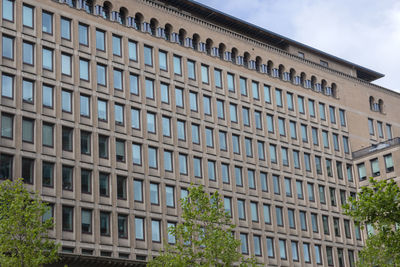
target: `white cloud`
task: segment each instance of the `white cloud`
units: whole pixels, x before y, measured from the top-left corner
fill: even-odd
[[[375,83],[393,90],[400,92],[400,76],[397,72],[400,60],[400,54],[398,50],[400,46],[400,2],[393,0],[378,1],[374,0],[305,0],[301,1],[295,0],[253,0],[249,1],[237,0],[224,1],[210,0],[199,0],[200,2],[249,22],[255,24],[282,35],[357,64],[385,74],[384,78],[379,79]]]

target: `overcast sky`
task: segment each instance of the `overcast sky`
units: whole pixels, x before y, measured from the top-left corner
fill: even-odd
[[[224,0],[196,0],[201,3],[284,36],[370,69],[381,73],[386,76],[374,82],[379,85],[400,92],[400,0],[394,0]]]

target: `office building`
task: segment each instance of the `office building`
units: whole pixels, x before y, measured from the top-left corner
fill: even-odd
[[[62,246],[63,263],[79,266],[90,264],[139,265],[157,255],[165,242],[175,242],[174,236],[169,236],[166,228],[180,221],[179,199],[185,196],[190,183],[203,184],[208,192],[219,191],[236,227],[235,236],[242,241],[241,252],[269,266],[353,266],[365,241],[364,235],[342,211],[341,205],[351,196],[369,175],[395,177],[399,170],[393,162],[400,158],[398,147],[400,103],[400,94],[370,83],[384,75],[245,22],[190,0],[117,0],[113,1],[65,0],[1,0],[1,20],[0,179],[23,177],[28,187],[38,191],[49,206],[56,225],[50,233]]]

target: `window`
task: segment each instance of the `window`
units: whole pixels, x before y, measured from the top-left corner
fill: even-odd
[[[258,206],[256,202],[250,202],[251,217],[253,222],[257,222],[259,221],[258,214]]]
[[[44,146],[53,147],[54,143],[54,139],[53,130],[54,126],[53,124],[43,123],[42,130],[42,145]]]
[[[311,218],[312,228],[313,232],[318,233],[318,221],[317,214],[313,213],[311,214]]]
[[[53,71],[53,50],[43,47],[42,50],[42,66],[44,70]],[[63,58],[62,63],[62,71],[64,71],[63,67],[64,69],[65,64],[69,64],[63,61],[65,60]],[[66,59],[67,61],[67,58]]]
[[[144,240],[145,237],[144,232],[144,219],[142,218],[135,217],[135,238],[138,240]]]
[[[303,187],[302,182],[303,181],[296,180],[296,187],[297,195],[298,199],[304,199]]]
[[[323,130],[322,133],[324,148],[329,148],[329,145],[328,132]]]
[[[108,137],[103,135],[99,135],[98,139],[99,153],[99,157],[102,158],[108,158]],[[120,151],[119,151],[119,152],[123,153]]]
[[[301,128],[302,141],[305,143],[308,143],[308,136],[307,129],[307,125],[301,124],[300,128]]]
[[[197,113],[198,109],[198,104],[197,97],[197,93],[193,92],[191,92],[189,93],[190,107],[191,111],[196,111]]]
[[[42,14],[42,31],[45,33],[52,34],[53,32],[53,14],[49,13],[45,11],[43,11]],[[4,13],[4,10],[3,11]]]
[[[81,169],[81,191],[82,193],[91,194],[91,171],[86,169]]]
[[[96,49],[98,50],[105,51],[105,32],[98,29],[96,29]]]
[[[169,88],[168,84],[162,83],[160,83],[161,98],[161,102],[166,103],[168,104],[169,102]]]
[[[268,188],[267,173],[261,172],[260,173],[260,178],[261,188],[263,192],[268,192]]]
[[[326,120],[325,105],[326,104],[320,103],[319,102],[319,107],[320,119],[325,121]]]
[[[152,220],[151,222],[152,230],[152,241],[155,242],[161,242],[161,232],[160,234],[161,229],[160,225],[160,221],[156,220]]]
[[[222,74],[221,70],[217,69],[214,69],[214,81],[215,87],[220,88],[222,88]]]
[[[320,202],[321,204],[325,204],[326,203],[325,192],[325,187],[323,185],[319,185],[318,187],[319,193]]]
[[[180,174],[186,175],[188,174],[187,167],[187,155],[183,154],[179,154],[179,166]]]
[[[282,163],[283,166],[289,166],[288,150],[287,148],[283,147],[281,147],[281,151]]]
[[[228,184],[230,181],[229,169],[229,165],[224,163],[221,163],[221,174],[222,182]]]
[[[329,106],[330,120],[332,124],[336,124],[336,120],[335,109],[333,106]]]
[[[107,101],[100,99],[99,98],[97,102],[98,110],[98,119],[100,120],[107,121]]]
[[[243,107],[242,108],[242,113],[243,125],[248,126],[250,126],[250,119],[249,112],[250,114],[249,108]]]
[[[366,179],[366,173],[365,164],[363,163],[359,163],[361,164],[357,164],[358,173],[360,181],[362,181]]]
[[[332,135],[333,139],[333,143],[335,151],[339,151],[339,144],[338,135],[333,133]]]
[[[21,173],[24,183],[33,184],[34,180],[34,169],[35,161],[34,159],[26,158],[22,158],[22,164]]]
[[[81,212],[81,229],[82,233],[91,234],[92,232],[92,210],[82,209]]]
[[[298,105],[299,113],[304,114],[305,112],[304,102],[304,98],[302,96],[298,96]]]
[[[3,35],[2,38],[2,57],[5,58],[13,60],[14,58],[14,38]]]
[[[370,163],[373,177],[379,176],[380,174],[379,162],[377,158],[370,160]]]
[[[63,165],[62,168],[62,189],[65,190],[72,191],[73,189],[73,167]]]
[[[276,216],[277,224],[279,226],[283,226],[283,214],[282,207],[277,207],[275,208],[276,212]]]
[[[295,150],[293,150],[293,160],[294,166],[296,169],[300,169],[300,162],[299,155],[299,151]]]
[[[209,84],[209,70],[208,66],[204,65],[201,65],[201,73],[202,83]]]
[[[194,175],[195,177],[200,178],[202,177],[202,159],[198,157],[194,157],[193,159]]]
[[[315,162],[316,170],[317,174],[323,175],[322,174],[322,168],[321,157],[319,156],[315,156]]]
[[[392,154],[387,154],[389,155],[384,155],[384,159],[386,171],[387,173],[395,171],[394,170],[394,166],[392,156]]]
[[[110,236],[110,213],[101,211],[100,214],[100,232],[101,236]]]
[[[62,127],[62,150],[67,151],[72,151],[73,149],[73,128],[66,127]]]
[[[81,154],[83,154],[90,155],[91,153],[91,132],[81,131]]]
[[[185,126],[185,122],[183,121],[178,120],[177,123],[177,130],[178,140],[186,140],[186,133]],[[193,124],[192,126],[192,137],[193,135]],[[195,138],[195,140],[196,142],[198,138]],[[198,136],[198,132],[197,130],[197,134]],[[196,137],[196,136],[197,135],[193,136]]]
[[[241,253],[243,254],[247,254],[249,253],[248,248],[248,243],[247,234],[241,233],[240,233],[241,249]]]
[[[200,144],[200,138],[199,127],[201,127],[197,124],[193,124],[191,125],[192,135],[192,142],[195,144]],[[180,129],[179,127],[182,127],[182,125],[178,125],[178,137],[179,139],[179,134],[181,134],[183,133],[182,137],[185,139],[185,131],[184,124],[183,124],[183,129]]]
[[[68,40],[71,40],[71,20],[63,17],[61,17],[61,23],[60,21],[61,27],[61,38]]]
[[[13,119],[14,119],[13,115],[4,113],[2,113],[1,116],[1,137],[12,139],[13,139]]]
[[[174,74],[178,75],[182,75],[182,65],[181,60],[182,60],[180,56],[174,55],[173,58]]]
[[[144,49],[144,61],[145,65],[152,66],[153,66],[153,57],[152,52],[153,54],[152,49],[153,51],[152,47],[146,46],[145,44]]]
[[[287,259],[286,250],[286,241],[281,239],[279,239],[280,256],[281,259],[285,260]]]
[[[183,108],[184,106],[184,94],[183,89],[179,88],[175,88],[175,102],[177,103],[175,103],[177,107],[179,107]]]
[[[256,188],[255,179],[255,171],[251,169],[248,169],[247,174],[248,180],[248,184],[250,189],[254,189]]]
[[[207,96],[203,96],[203,104],[204,114],[206,115],[210,115],[212,114],[211,107],[211,97]]]
[[[156,114],[148,112],[147,115],[147,131],[150,133],[156,133]]]
[[[154,183],[150,183],[150,203],[155,205],[159,205],[159,185]]]
[[[289,124],[290,126],[290,135],[292,139],[297,139],[296,123],[297,122],[292,121],[291,120]]]
[[[3,73],[2,76],[2,96],[5,97],[9,98],[13,98],[14,79],[14,77]]]
[[[89,36],[88,34],[89,30],[89,26],[84,24],[79,23],[78,29],[79,39],[79,44],[86,46],[90,45],[89,44]]]
[[[274,241],[272,237],[268,237],[266,238],[267,254],[269,258],[273,258],[275,257],[274,250]]]
[[[65,231],[73,231],[73,207],[66,206],[62,206],[62,230]]]
[[[370,135],[374,135],[374,129],[373,120],[369,118],[368,119],[368,123],[369,133]]]
[[[350,221],[345,219],[344,218],[344,222],[345,234],[346,238],[351,238],[350,225]]]
[[[133,41],[129,40],[128,43],[128,48],[129,60],[137,61],[137,43]]]
[[[120,56],[122,56],[121,47],[121,41],[122,41],[120,36],[113,35],[112,38],[112,45],[113,55]]]
[[[241,76],[239,80],[240,82],[240,89],[241,95],[247,96],[248,95],[247,88],[247,79],[242,77]]]
[[[154,80],[148,79],[146,77],[145,82],[146,94],[146,98],[153,99],[154,99]]]
[[[273,133],[274,132],[274,128],[273,115],[268,114],[266,115],[267,121],[267,125],[268,131],[269,133]]]
[[[271,143],[269,147],[270,153],[270,157],[271,163],[275,163],[276,165],[277,161],[276,148],[276,146],[272,144]]]
[[[80,95],[80,115],[85,117],[89,117],[90,115],[90,97],[85,95]]]
[[[237,117],[237,107],[236,105],[231,103],[230,106],[230,116],[231,122],[235,122],[236,123],[238,122]]]
[[[235,79],[234,74],[228,73],[227,74],[227,81],[228,91],[233,92],[235,92],[235,81],[234,81]]]
[[[253,157],[252,141],[253,140],[249,138],[245,138],[245,142],[246,156],[249,157]]]
[[[168,243],[173,244],[177,243],[176,242],[176,238],[175,235],[171,234],[169,231],[169,229],[171,229],[175,227],[176,227],[176,223],[172,223],[168,222],[167,224],[168,234]]]
[[[293,111],[294,110],[293,95],[293,94],[288,92],[286,93],[287,99],[287,103],[288,109]]]
[[[311,168],[310,155],[309,153],[304,153],[304,161],[305,169],[307,172],[311,172]]]
[[[330,234],[329,231],[329,227],[328,216],[324,215],[322,215],[323,226],[324,232],[325,235],[329,235]]]
[[[329,266],[333,266],[334,265],[333,254],[332,247],[328,247],[328,246],[326,247],[327,261]]]
[[[142,163],[142,151],[141,146],[142,145],[133,143],[132,146],[132,152],[133,164],[136,165],[141,165]]]
[[[275,91],[275,95],[276,99],[275,97],[277,107],[283,107],[282,96],[282,91],[280,89],[276,89]]]
[[[235,175],[236,185],[241,187],[242,185],[243,187],[242,172],[242,168],[237,166],[235,166]]]
[[[383,136],[383,123],[379,121],[377,121],[378,134],[379,138],[383,138],[384,134]]]
[[[295,229],[295,219],[294,210],[292,209],[288,209],[288,218],[289,226],[291,229]]]
[[[164,170],[170,172],[174,171],[173,170],[173,155],[172,151],[169,151],[165,150],[164,153]]]
[[[134,201],[141,202],[143,202],[143,181],[141,180],[134,180],[133,184],[134,190]]]
[[[105,65],[97,64],[96,70],[97,72],[97,84],[99,85],[106,86],[107,78],[106,66]]]
[[[262,254],[261,249],[261,245],[260,236],[256,235],[253,235],[254,251],[254,255],[259,256],[263,255]]]
[[[196,79],[195,62],[190,60],[187,60],[187,66],[188,74],[188,78],[192,80],[196,80]]]
[[[131,110],[131,120],[132,128],[136,129],[140,129],[140,110],[133,108]]]
[[[254,115],[255,121],[256,129],[262,129],[262,116],[261,112],[257,111],[254,111]]]
[[[123,89],[123,71],[119,69],[115,69],[114,67],[113,71],[114,83],[114,89],[122,91]]]
[[[344,127],[346,126],[346,122],[345,111],[341,109],[339,109],[339,113],[340,125]]]
[[[34,120],[26,118],[22,118],[22,141],[26,142],[33,143],[34,139]]]
[[[166,186],[165,188],[166,194],[166,203],[167,207],[173,207],[175,206],[174,187],[170,186]]]
[[[33,65],[34,63],[34,44],[27,42],[24,41],[22,47],[22,53],[23,63],[26,64]],[[4,51],[4,44],[3,45],[3,53]],[[13,49],[13,47],[8,48],[10,49]],[[4,39],[3,38],[3,43],[4,43]],[[4,52],[3,55],[4,57]],[[10,50],[12,51],[14,50]]]
[[[315,201],[314,188],[314,184],[310,183],[307,183],[308,196],[309,200],[309,201],[313,202]]]
[[[24,4],[23,7],[22,12],[22,18],[23,26],[30,27],[28,28],[33,28],[34,24],[34,8],[30,6]],[[3,12],[8,13],[8,16],[12,14],[11,12],[6,12],[6,11],[3,6]],[[3,5],[4,3],[5,2],[13,2],[11,1],[3,1]],[[3,14],[3,18],[5,18],[4,15],[4,13]]]
[[[301,230],[303,231],[307,231],[307,225],[306,216],[306,212],[304,211],[299,211],[300,220]]]
[[[209,180],[214,181],[216,180],[215,167],[215,161],[210,160],[209,159],[207,163],[208,167],[208,176]]]
[[[390,124],[386,124],[387,139],[392,139],[392,129]]]
[[[258,155],[259,160],[263,161],[266,160],[265,155],[264,142],[260,141],[257,141]]]
[[[117,198],[120,199],[127,199],[127,178],[123,176],[117,175]]]
[[[116,161],[119,162],[125,162],[125,141],[120,139],[116,139]]]
[[[237,135],[232,134],[232,140],[233,152],[236,154],[240,154],[240,145],[239,136]]]
[[[157,152],[157,148],[153,147],[148,147],[148,162],[149,168],[157,169],[158,167]]]
[[[13,177],[12,173],[13,167],[13,156],[11,155],[4,154],[0,154],[0,179],[12,179]]]
[[[240,220],[244,220],[246,219],[245,212],[245,200],[241,199],[238,199],[237,202],[238,213],[238,217]]]
[[[79,63],[80,79],[87,81],[89,81],[89,61],[85,59],[81,59],[80,58]]]

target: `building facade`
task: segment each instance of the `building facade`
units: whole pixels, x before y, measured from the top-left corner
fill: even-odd
[[[111,2],[99,0],[1,0],[1,30],[0,179],[23,177],[30,189],[37,190],[49,205],[56,224],[50,235],[61,243],[65,262],[78,263],[110,262],[133,265],[143,263],[157,255],[165,242],[176,242],[166,229],[180,221],[179,199],[185,196],[191,183],[204,185],[209,193],[217,190],[223,195],[225,207],[237,227],[234,235],[242,241],[241,252],[269,266],[353,266],[365,239],[364,235],[342,211],[341,206],[349,196],[355,194],[367,175],[394,177],[398,171],[392,162],[400,157],[398,149],[400,94],[370,83],[383,75],[242,21],[190,0],[116,0]],[[371,156],[371,145],[378,148],[379,155]]]

